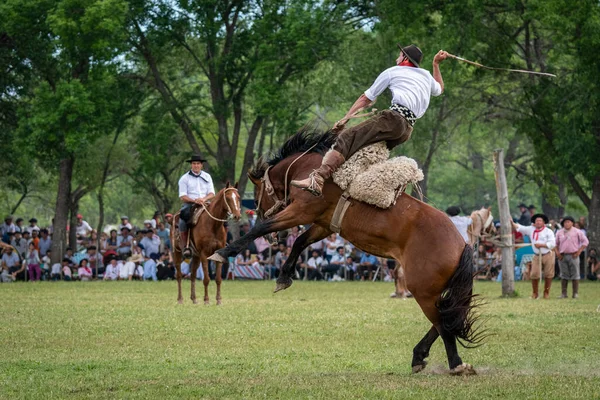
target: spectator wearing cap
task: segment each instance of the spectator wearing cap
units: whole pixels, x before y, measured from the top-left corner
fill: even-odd
[[[78,239],[82,239],[88,237],[92,231],[92,229],[90,225],[84,219],[83,221],[83,217],[81,214],[77,214],[76,234]]]
[[[36,218],[32,218],[29,220],[29,224],[31,224],[25,228],[30,234],[35,230],[39,231],[40,229],[36,222],[38,222]]]
[[[25,229],[23,226],[24,221],[23,218],[17,218],[15,222],[15,232],[19,232],[23,233]]]
[[[120,219],[121,219],[121,223],[119,226],[118,230],[121,234],[122,232],[122,228],[126,227],[127,229],[128,227],[130,233],[132,230],[132,226],[129,220],[128,216],[123,215]]]
[[[1,235],[3,242],[4,240],[6,243],[10,243],[6,240],[8,239],[8,234],[11,233],[15,233],[16,231],[16,226],[13,222],[13,216],[9,215],[7,216],[6,216],[4,221],[0,226],[0,237]]]
[[[131,255],[132,251],[132,247],[134,238],[130,233],[130,229],[126,226],[121,227],[121,236],[118,237],[117,246],[117,252],[122,260],[124,260]]]
[[[248,210],[245,212],[248,217],[248,222],[251,228],[252,228],[255,226],[256,220],[256,215],[255,211],[251,210]]]
[[[144,270],[143,275],[143,279],[146,280],[152,279],[153,281],[157,281],[157,266],[156,262],[160,257],[160,253],[151,253],[149,256],[145,257],[145,260],[143,268]]]
[[[47,229],[43,229],[40,231],[41,237],[38,244],[41,258],[42,257],[46,256],[47,252],[51,249],[52,241],[50,237],[49,238],[49,233]]]
[[[446,212],[450,219],[457,229],[465,241],[465,243],[469,243],[468,228],[474,221],[469,217],[459,215],[461,211],[458,206],[449,206]]]
[[[536,209],[535,205],[531,204],[527,207],[527,208],[529,212],[531,215],[535,215],[536,213]]]
[[[545,284],[544,287],[544,299],[549,298],[552,279],[555,274],[555,258],[553,250],[556,246],[556,240],[553,231],[546,226],[549,221],[547,216],[543,214],[536,214],[531,217],[532,226],[524,226],[519,223],[512,222],[513,228],[519,232],[530,237],[534,254],[530,276],[532,283],[532,298],[535,299],[539,298],[538,290],[539,284],[539,280],[543,275]]]
[[[144,254],[148,255],[148,256],[154,253],[160,253],[160,243],[161,245],[160,238],[156,235],[155,235],[151,229],[145,231],[144,237],[140,240],[140,245],[142,245],[144,249]]]
[[[559,263],[561,283],[561,296],[558,298],[567,298],[568,281],[572,281],[573,298],[578,298],[578,293],[580,274],[580,261],[579,257],[583,252],[589,243],[588,239],[580,230],[573,226],[575,221],[572,216],[566,216],[560,224],[564,227],[558,231],[556,235],[556,252]]]
[[[10,244],[15,248],[17,253],[20,257],[24,258],[27,250],[28,244],[26,239],[22,237],[22,233],[20,231],[16,231],[13,236]],[[26,235],[29,235],[28,231]]]
[[[521,214],[517,222],[519,224],[523,226],[529,226],[531,223],[531,217],[532,215],[528,209],[527,205],[524,203],[520,203],[518,206],[520,210]]]

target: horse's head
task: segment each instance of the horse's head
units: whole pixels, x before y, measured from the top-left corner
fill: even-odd
[[[493,235],[497,232],[493,223],[493,216],[491,211],[491,207],[483,207],[480,209],[475,211],[471,214],[471,218],[473,221],[470,234],[473,236],[471,242],[472,242],[477,238],[484,236],[489,236]]]
[[[264,219],[266,211],[273,207],[274,203],[273,199],[266,193],[264,180],[262,179],[266,170],[266,166],[265,169],[261,171],[263,175],[257,176],[258,174],[256,169],[247,175],[249,179],[254,185],[254,199],[256,211],[259,219]]]
[[[227,182],[225,188],[222,190],[224,202],[227,209],[227,213],[229,218],[233,218],[235,221],[239,221],[241,217],[241,197],[237,189],[238,185],[237,181],[234,186],[231,186],[229,182]]]

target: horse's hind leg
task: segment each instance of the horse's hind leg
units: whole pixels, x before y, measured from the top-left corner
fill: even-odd
[[[448,361],[451,375],[472,375],[477,374],[473,368],[470,364],[463,363],[462,360],[458,354],[456,336],[442,328],[440,334],[444,342],[445,347],[448,358]]]
[[[285,263],[282,265],[280,273],[276,283],[276,288],[274,292],[286,289],[293,284],[292,276],[294,275],[295,268],[298,258],[304,249],[313,243],[326,237],[326,236],[332,232],[313,223],[309,229],[298,236],[293,245],[289,256]]]
[[[427,363],[426,359],[429,355],[430,348],[439,336],[439,332],[433,325],[431,328],[418,344],[417,344],[413,350],[412,371],[413,373],[417,373],[421,371],[426,367]]]
[[[198,257],[194,255],[192,258],[191,263],[190,273],[191,291],[191,297],[190,297],[193,303],[193,304],[197,304],[196,289],[196,279],[197,271],[199,266],[199,262],[200,262]],[[205,304],[206,302],[206,291],[205,289]]]
[[[209,269],[208,261],[205,255],[202,255],[200,259],[200,263],[201,262],[204,275],[203,279],[204,289],[204,303],[205,305],[209,305],[209,301],[208,288],[210,282]]]
[[[218,262],[216,264],[216,271],[215,280],[217,288],[216,297],[216,304],[221,306],[222,302],[221,292],[222,274],[222,263]],[[208,264],[208,260],[205,260],[207,263]]]
[[[183,304],[182,290],[181,285],[182,278],[181,269],[182,256],[180,252],[176,251],[173,251],[173,255],[174,263],[176,267],[176,276],[178,288],[178,304]]]

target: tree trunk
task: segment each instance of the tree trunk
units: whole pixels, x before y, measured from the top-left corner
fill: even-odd
[[[19,207],[23,201],[27,196],[29,192],[27,187],[25,184],[21,183],[22,190],[21,195],[21,196],[18,201],[15,205],[11,210],[10,214],[13,215],[14,215]]]
[[[542,210],[545,215],[550,219],[558,220],[563,214],[564,208],[562,203],[561,188],[558,177],[555,174],[551,179],[552,184],[559,188],[559,193],[558,193],[560,200],[560,204],[557,206],[550,204],[546,196],[542,190]],[[564,192],[564,186],[563,189]]]
[[[59,180],[53,228],[51,255],[52,263],[60,263],[65,252],[66,247],[66,228],[70,204],[71,184],[74,161],[73,157],[70,156],[61,160],[59,166]]]
[[[248,134],[248,139],[244,154],[244,156],[242,168],[238,182],[239,182],[238,191],[243,194],[248,180],[247,174],[249,170],[252,166],[254,159],[254,146],[264,119],[262,116],[258,116],[255,120]]]
[[[72,194],[71,196],[70,213],[70,219],[69,242],[69,246],[73,251],[74,253],[78,251],[76,229],[77,231],[77,216],[79,207],[78,202],[79,204],[79,199],[74,199]]]
[[[504,158],[503,149],[494,151],[494,167],[501,227],[502,257],[502,296],[510,296],[514,295],[514,251],[512,237],[512,228],[507,185],[504,164]]]
[[[588,214],[589,216],[587,228],[587,233],[589,241],[590,242],[588,247],[589,249],[594,248],[598,250],[600,249],[600,175],[598,175],[594,178],[593,185],[592,196]]]

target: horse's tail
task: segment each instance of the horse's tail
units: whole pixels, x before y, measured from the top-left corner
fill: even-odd
[[[484,302],[479,298],[479,295],[473,294],[473,250],[470,245],[466,245],[462,253],[458,267],[450,278],[445,289],[440,295],[436,302],[436,306],[440,313],[442,329],[446,330],[455,336],[460,344],[466,348],[478,347],[487,336],[484,330],[481,329],[481,325],[477,323],[479,316],[474,310]]]

